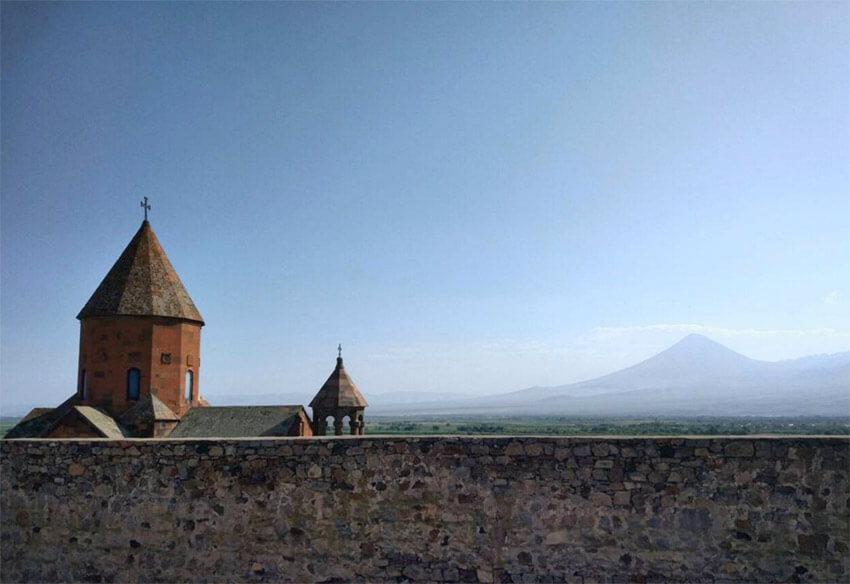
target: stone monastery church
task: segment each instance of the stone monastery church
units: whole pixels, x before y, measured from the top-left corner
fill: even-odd
[[[340,352],[334,370],[311,402],[312,420],[302,405],[211,407],[200,395],[200,336],[204,321],[167,257],[146,217],[142,225],[76,318],[81,321],[77,392],[55,408],[36,408],[6,434],[6,438],[44,437],[49,438],[83,437],[106,438],[141,437],[173,437],[188,438],[211,437],[302,436],[325,435],[328,418],[333,418],[333,434],[363,434],[366,401],[345,370]],[[343,428],[346,416],[349,420],[349,428]]]

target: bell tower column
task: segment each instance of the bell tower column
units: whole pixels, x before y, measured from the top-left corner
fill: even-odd
[[[314,435],[326,435],[327,427],[326,419],[329,415],[334,417],[333,431],[336,436],[344,435],[344,418],[349,416],[349,434],[354,435],[362,435],[364,426],[364,410],[368,404],[344,368],[340,345],[338,349],[338,356],[335,368],[325,383],[310,403],[313,413],[313,427]]]

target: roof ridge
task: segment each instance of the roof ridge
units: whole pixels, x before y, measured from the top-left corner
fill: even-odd
[[[140,280],[149,284],[148,295],[152,298],[153,290],[150,284],[151,278],[151,271],[150,267],[151,261],[149,238],[144,237],[146,231],[152,232],[148,221],[143,221],[137,233],[126,249],[129,250],[132,245],[134,252],[131,257],[136,258],[143,260],[138,262],[131,262],[130,268],[123,274],[124,278],[123,284],[118,302],[118,307],[123,307],[126,296],[128,306],[132,304],[133,300],[131,292],[131,287],[126,285],[133,274],[140,276]]]
[[[145,254],[145,258],[147,261],[141,266],[142,270],[148,272],[144,275],[146,281],[150,299],[154,299],[155,288],[152,275],[153,275],[153,261],[154,261],[152,241],[156,241],[157,238],[153,232],[149,222],[145,220],[142,225],[142,229],[146,229],[150,234],[148,237],[144,238],[144,244],[146,248],[142,250]],[[151,309],[153,312],[153,302],[151,302]]]
[[[120,286],[116,306],[120,307],[122,305],[125,293],[128,288],[127,284],[130,278],[131,270],[129,269],[122,271],[116,271],[114,269],[132,247],[133,252],[131,255],[135,255],[141,242],[139,235],[141,228],[140,229],[116,261],[112,269],[109,271],[98,289],[103,286],[107,279],[115,272],[113,277],[115,278]],[[95,294],[98,293],[96,289]]]
[[[121,438],[127,435],[116,419],[103,410],[94,406],[80,405],[76,405],[72,408],[79,414],[93,427],[107,438]]]

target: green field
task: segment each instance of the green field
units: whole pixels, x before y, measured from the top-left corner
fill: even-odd
[[[370,434],[411,435],[626,435],[637,436],[664,435],[744,435],[767,434],[850,435],[850,419],[843,417],[788,417],[782,418],[742,417],[658,418],[615,418],[468,416],[373,416],[367,417],[366,432]],[[0,418],[0,436],[17,423],[18,418]]]
[[[0,436],[2,436],[17,423],[20,418],[2,417],[0,420]]]
[[[647,436],[652,435],[743,435],[766,434],[809,434],[850,435],[850,420],[846,417],[709,417],[687,418],[593,418],[559,416],[555,417],[423,416],[395,417],[387,416],[367,416],[366,432],[371,434],[482,435],[617,435]]]

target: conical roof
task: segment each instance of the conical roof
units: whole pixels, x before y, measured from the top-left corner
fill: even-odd
[[[369,405],[343,367],[343,359],[338,356],[336,367],[322,387],[310,403],[310,407],[314,409],[329,410],[340,408],[362,408]]]
[[[149,223],[146,219],[133,238],[79,314],[78,319],[100,316],[158,316],[178,318],[199,322],[203,325],[203,320],[162,248]]]

